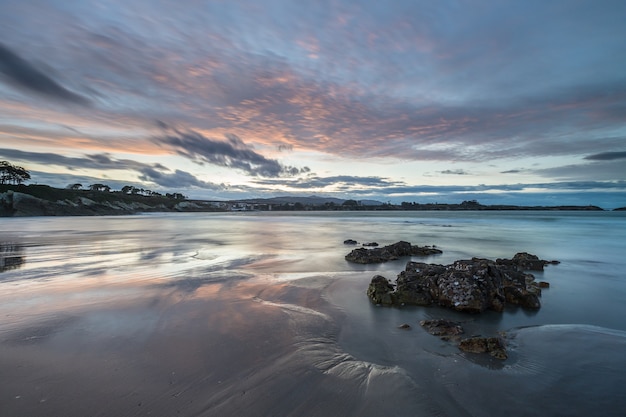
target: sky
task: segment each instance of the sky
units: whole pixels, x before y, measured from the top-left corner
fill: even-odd
[[[485,204],[598,205],[605,208],[626,207],[626,2],[622,0],[445,0],[371,1],[185,0],[0,0],[0,159],[29,169],[33,183],[64,187],[70,184],[104,183],[116,189],[129,185],[160,192],[180,192],[192,198],[218,200],[297,195],[310,195],[389,202],[454,203],[473,199]]]

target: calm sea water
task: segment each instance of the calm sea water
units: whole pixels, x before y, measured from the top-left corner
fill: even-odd
[[[624,364],[626,322],[626,212],[305,212],[285,213],[243,213],[153,214],[118,217],[74,217],[0,218],[0,335],[11,333],[25,323],[132,297],[136,292],[154,291],[155,285],[191,293],[211,283],[259,279],[278,282],[324,276],[336,282],[328,300],[344,314],[338,342],[347,353],[363,361],[388,366],[400,366],[412,375],[425,372],[415,361],[417,350],[432,355],[432,350],[454,351],[429,335],[410,339],[395,327],[402,322],[417,323],[420,319],[441,316],[469,320],[465,316],[435,308],[382,309],[370,305],[364,294],[371,276],[378,273],[392,279],[405,267],[406,259],[379,265],[354,265],[343,259],[352,248],[343,244],[344,239],[389,244],[402,240],[421,245],[437,245],[444,254],[425,258],[426,262],[445,264],[475,256],[493,259],[512,256],[517,252],[530,252],[544,259],[561,261],[534,276],[552,284],[542,295],[542,308],[536,313],[511,308],[502,314],[488,312],[479,318],[471,317],[470,329],[483,334],[504,331],[519,332],[518,341],[528,347],[501,370],[479,366],[475,372],[489,372],[494,382],[506,388],[506,374],[528,375],[528,388],[542,375],[554,382],[543,394],[564,399],[558,405],[565,406],[577,392],[563,395],[551,391],[560,379],[580,379],[579,371],[568,364],[587,357],[590,345],[603,354],[601,359],[594,357],[589,366],[608,370]],[[477,393],[458,386],[474,377],[452,365],[456,360],[437,364],[439,372],[430,382],[448,387],[445,395],[461,403]],[[609,416],[626,402],[621,391],[612,386],[618,377],[608,371],[599,373],[587,372],[583,382],[603,388]],[[548,361],[561,361],[556,371],[546,371]],[[526,357],[535,349],[545,352],[534,359]],[[470,408],[464,406],[470,415],[490,415]],[[523,329],[534,327],[542,330],[526,335]],[[494,405],[494,410],[509,412],[504,406]],[[561,415],[578,415],[570,410]]]
[[[156,214],[120,217],[72,217],[0,218],[0,295],[10,294],[15,301],[4,300],[3,306],[20,302],[15,293],[41,292],[41,297],[61,296],[63,287],[84,286],[99,298],[110,283],[156,279],[182,285],[196,285],[221,279],[238,279],[261,275],[283,280],[321,274],[338,277],[348,273],[361,272],[367,280],[376,272],[394,279],[407,261],[402,260],[379,265],[357,265],[346,262],[343,256],[353,248],[342,244],[348,237],[363,243],[375,241],[383,245],[402,240],[421,245],[435,245],[444,251],[443,255],[427,258],[426,262],[448,264],[458,259],[512,257],[516,252],[527,251],[544,259],[561,261],[560,265],[547,267],[544,273],[535,274],[538,279],[549,281],[553,286],[543,294],[544,306],[532,323],[584,323],[626,331],[625,308],[626,290],[626,212],[467,212],[335,213],[331,212],[286,214],[261,212],[229,214]],[[60,293],[46,295],[48,287],[60,288]]]

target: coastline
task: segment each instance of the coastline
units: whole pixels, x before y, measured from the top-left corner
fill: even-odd
[[[295,211],[417,211],[619,211],[626,210],[626,206],[608,210],[593,205],[581,206],[564,205],[554,206],[483,205],[475,201],[465,201],[459,204],[423,204],[413,203],[369,205],[325,203],[319,204],[325,199],[313,197],[282,197],[278,198],[234,201],[215,201],[191,200],[160,196],[131,195],[118,191],[109,192],[101,191],[59,189],[43,185],[14,186],[4,185],[0,187],[0,217],[67,216],[88,216],[123,215],[153,212],[204,212]],[[303,198],[310,203],[302,204]]]

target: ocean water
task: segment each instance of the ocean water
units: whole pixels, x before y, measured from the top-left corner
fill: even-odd
[[[249,299],[265,307],[286,311],[298,341],[285,344],[285,352],[295,349],[299,354],[288,367],[304,381],[318,381],[307,370],[317,367],[326,379],[342,378],[355,383],[354,395],[333,399],[323,412],[341,411],[342,415],[372,415],[381,410],[390,415],[590,415],[622,415],[626,408],[626,358],[626,212],[292,212],[150,214],[115,217],[0,218],[0,360],[13,361],[24,344],[38,357],[57,354],[62,349],[76,349],[74,359],[80,363],[80,353],[93,348],[84,335],[95,330],[111,347],[107,354],[129,361],[133,354],[110,341],[120,337],[150,337],[137,329],[153,328],[153,334],[167,335],[164,326],[215,317],[221,309],[182,309],[230,290],[254,284],[258,292],[248,297],[241,290],[229,305],[224,334],[231,336],[236,324],[257,327],[254,315],[237,317],[237,303]],[[434,307],[382,308],[371,305],[364,294],[372,275],[380,274],[394,280],[408,258],[379,265],[357,265],[346,262],[344,256],[353,248],[342,243],[347,238],[384,245],[403,240],[420,245],[437,245],[444,254],[415,260],[444,264],[473,257],[508,258],[521,251],[559,262],[534,276],[551,284],[542,294],[542,309],[531,312],[515,308],[469,316]],[[463,321],[468,334],[494,335],[504,331],[511,353],[505,362],[460,353],[454,345],[422,332],[418,321],[439,316]],[[74,377],[52,369],[35,377],[25,371],[32,359],[28,359],[10,375],[16,382],[2,385],[0,409],[26,410],[33,415],[54,415],[44,408],[46,395],[22,409],[18,408],[25,397],[17,392],[38,382],[42,387],[61,381],[70,386]],[[262,404],[268,415],[321,415],[317,406],[305,406],[257,390],[256,412]],[[320,302],[308,297],[283,294],[265,299],[263,287],[290,288],[321,288]],[[246,380],[283,381],[286,376],[266,376],[264,369],[277,369],[276,357],[248,375]],[[329,393],[322,386],[303,381],[302,404]],[[155,316],[153,307],[163,302],[181,307],[169,320]],[[218,407],[233,407],[230,401],[220,400],[219,405],[205,405],[204,412],[189,409],[188,415],[217,415]],[[244,382],[232,380],[219,398],[232,398]],[[333,367],[323,367],[319,349],[332,347]],[[397,329],[403,322],[412,325],[410,332]],[[273,387],[299,386],[297,380]],[[279,332],[268,318],[268,332]],[[395,399],[382,407],[379,397]],[[251,332],[244,344],[256,343]],[[82,351],[68,345],[83,342]],[[71,404],[53,410],[72,411]],[[324,325],[312,326],[323,317]],[[228,350],[220,353],[229,361]],[[55,398],[70,394],[60,391]]]

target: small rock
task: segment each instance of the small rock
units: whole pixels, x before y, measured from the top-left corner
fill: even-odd
[[[394,293],[394,286],[384,277],[380,275],[375,275],[372,279],[368,287],[367,294],[370,299],[374,304],[379,305],[393,305],[396,301],[396,297]]]
[[[407,330],[411,329],[411,326],[409,324],[405,323],[397,327],[400,329]]]
[[[548,282],[542,281],[541,281],[537,282],[537,283],[540,288],[548,288],[550,287],[550,283]]]
[[[370,242],[366,243],[363,243],[362,247],[363,246],[368,247],[377,247],[380,245],[376,242]]]
[[[500,337],[472,337],[461,341],[459,345],[459,349],[465,352],[474,353],[487,353],[495,358],[504,360],[508,357],[504,342]]]
[[[424,320],[420,321],[420,325],[429,333],[432,335],[443,337],[453,336],[465,333],[461,325],[457,322],[452,321],[444,319],[434,319],[432,320]]]
[[[347,239],[346,241],[345,239],[343,243],[347,245],[356,245],[358,242],[352,239]]]
[[[430,247],[422,247],[411,245],[411,243],[403,241],[399,241],[391,245],[371,249],[359,248],[355,249],[344,257],[346,260],[351,262],[363,264],[381,263],[398,259],[405,256],[425,256],[437,254],[441,254],[443,252],[438,249]]]

